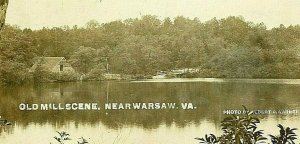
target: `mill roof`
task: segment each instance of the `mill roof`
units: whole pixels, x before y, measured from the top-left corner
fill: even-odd
[[[41,64],[42,67],[47,69],[50,70],[57,65],[62,64],[64,63],[66,59],[63,57],[42,57],[38,58],[38,59],[33,66],[32,65],[31,71],[34,71],[38,65],[39,64]]]

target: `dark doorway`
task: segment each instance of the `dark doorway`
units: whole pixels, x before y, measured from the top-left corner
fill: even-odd
[[[60,65],[60,71],[63,71],[63,65]]]

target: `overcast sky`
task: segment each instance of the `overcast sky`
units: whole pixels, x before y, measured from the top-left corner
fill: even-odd
[[[68,25],[72,26],[74,25],[83,26],[90,20],[94,19],[101,23],[117,20],[123,20],[129,18],[141,17],[141,15],[156,15],[160,18],[182,16],[193,18],[197,17],[202,21],[206,21],[215,17],[219,19],[228,17],[229,16],[243,16],[247,21],[251,21],[257,23],[264,22],[268,28],[276,27],[283,23],[285,26],[300,24],[300,0],[102,0],[102,2],[99,0],[10,0],[7,16],[7,23],[20,26],[22,28],[27,28],[38,29],[44,27],[48,27]]]

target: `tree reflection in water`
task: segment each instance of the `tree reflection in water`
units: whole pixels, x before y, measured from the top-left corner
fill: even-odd
[[[174,83],[170,82],[158,82],[146,83],[148,82],[135,83],[124,81],[111,81],[109,82],[88,82],[66,83],[52,83],[36,85],[30,85],[19,87],[8,87],[0,89],[0,114],[8,119],[16,121],[16,124],[24,129],[31,123],[41,125],[50,124],[54,127],[57,128],[74,123],[77,128],[80,125],[89,125],[96,126],[100,123],[111,129],[118,129],[124,127],[136,126],[146,130],[156,129],[163,125],[170,127],[173,123],[179,128],[183,128],[192,124],[199,125],[203,122],[208,121],[214,123],[218,128],[219,122],[225,117],[222,110],[231,109],[240,109],[241,104],[247,105],[248,108],[263,109],[284,109],[291,108],[295,109],[299,108],[300,98],[296,95],[300,93],[299,85],[276,84],[235,82],[178,82]],[[174,109],[156,110],[105,110],[103,106],[105,102],[129,103],[138,102],[173,102],[177,104],[187,102],[191,102],[198,108],[191,110]],[[93,103],[99,103],[102,110],[90,111],[84,111],[80,110],[74,111],[20,111],[17,106],[21,103],[74,103],[72,102]],[[267,118],[266,114],[265,116],[258,116],[261,118]]]

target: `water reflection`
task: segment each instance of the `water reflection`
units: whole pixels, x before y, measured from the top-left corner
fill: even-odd
[[[126,143],[135,143],[134,136],[138,135],[147,139],[156,138],[151,135],[158,135],[164,133],[173,133],[178,136],[174,138],[175,143],[179,143],[182,139],[181,135],[190,142],[196,142],[192,139],[210,132],[215,133],[219,133],[219,123],[225,116],[221,113],[226,109],[241,109],[241,104],[245,105],[249,108],[278,110],[279,109],[299,109],[300,97],[299,81],[293,80],[291,84],[286,81],[279,80],[276,84],[275,80],[264,82],[261,80],[218,80],[217,82],[205,81],[195,81],[189,82],[186,80],[179,82],[122,82],[89,82],[67,83],[56,83],[36,85],[29,85],[21,87],[8,87],[0,89],[0,112],[1,116],[14,121],[14,126],[6,129],[0,128],[0,139],[13,143],[13,136],[18,136],[18,133],[26,132],[29,135],[36,133],[41,129],[48,132],[42,138],[51,141],[57,129],[62,129],[77,135],[92,134],[87,136],[92,136],[96,133],[103,133],[102,138],[98,137],[93,138],[103,142],[103,139],[113,139],[121,133],[120,139],[120,143],[124,142],[121,136],[129,135]],[[89,103],[96,102],[103,106],[105,102],[118,102],[127,103],[136,102],[172,102],[176,103],[191,102],[198,107],[193,110],[117,110],[81,111],[20,111],[17,106],[21,103],[72,103],[77,102]],[[277,122],[285,123],[290,126],[299,128],[299,124],[292,124],[300,120],[299,116],[274,116],[270,117],[264,116],[259,116],[265,119],[275,130]],[[162,135],[158,140],[167,143],[172,143],[173,138],[166,138]],[[110,132],[110,136],[106,136],[106,132]],[[107,144],[115,141],[107,140]]]

